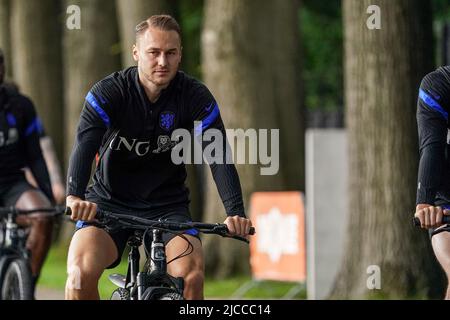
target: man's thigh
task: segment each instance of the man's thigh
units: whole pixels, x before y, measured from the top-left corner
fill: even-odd
[[[68,258],[68,266],[83,268],[97,272],[101,272],[114,262],[118,256],[116,245],[110,235],[103,229],[93,226],[89,226],[80,229],[75,232],[72,238],[69,249]]]
[[[168,273],[177,277],[185,277],[189,273],[195,271],[204,273],[204,260],[202,247],[200,239],[194,236],[184,234],[185,239],[179,236],[174,237],[167,243],[166,248],[167,261],[175,260],[168,265]],[[177,259],[180,256],[184,256]]]
[[[40,190],[35,188],[28,183],[25,179],[17,179],[16,181],[12,181],[8,187],[3,186],[2,189],[1,201],[1,205],[7,207],[11,206],[15,206],[19,207],[23,209],[29,209],[35,205],[44,205],[49,203],[48,199],[45,196]]]
[[[441,265],[444,269],[448,276],[450,273],[450,232],[446,231],[442,231],[432,236],[432,243],[433,249],[438,260]]]
[[[24,180],[19,180],[10,188],[4,198],[4,202],[6,206],[14,206],[20,209],[29,210],[39,208],[45,208],[50,206],[50,202],[43,193],[39,190],[33,187],[27,182]],[[31,218],[39,218],[39,212],[38,213],[25,216],[19,216],[17,219],[18,224],[23,226],[31,224]]]

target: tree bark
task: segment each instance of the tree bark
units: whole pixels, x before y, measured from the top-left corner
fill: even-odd
[[[57,155],[62,159],[63,137],[63,101],[61,43],[61,32],[59,20],[60,8],[53,0],[34,1],[18,0],[11,2],[11,30],[14,35],[11,39],[11,48],[14,79],[24,94],[29,96],[36,106],[38,114],[42,120],[47,133],[52,138]]]
[[[85,97],[92,85],[113,72],[120,70],[120,57],[118,49],[118,34],[115,7],[113,2],[106,0],[66,0],[66,5],[78,5],[81,10],[81,30],[64,29],[64,55],[65,81],[65,101],[67,109],[65,114],[66,118],[66,159],[70,155],[75,135],[79,117],[84,101]]]
[[[122,64],[124,68],[132,66],[136,64],[132,56],[132,47],[135,43],[135,26],[152,15],[159,14],[169,14],[174,15],[175,8],[174,7],[174,0],[116,0],[117,10],[119,25],[121,43],[122,57]]]
[[[114,2],[107,0],[66,0],[66,6],[73,5],[79,6],[81,11],[81,29],[64,29],[64,40],[65,100],[66,110],[65,114],[66,144],[65,155],[67,164],[73,144],[80,113],[84,103],[85,97],[90,89],[94,84],[113,72],[120,70],[120,63],[118,29]],[[73,224],[64,229],[62,237],[64,242],[70,239],[73,228]]]
[[[10,0],[0,0],[0,47],[3,51],[5,56],[6,79],[10,79],[12,75],[11,50],[11,41],[10,18]]]
[[[284,187],[288,190],[305,190],[304,135],[306,125],[305,122],[305,114],[303,106],[303,89],[301,85],[301,60],[299,26],[299,21],[298,14],[300,1],[279,1],[274,4],[273,13],[273,36],[272,45],[276,52],[273,57],[273,61],[268,60],[267,62],[272,68],[274,76],[272,82],[273,89],[276,97],[272,107],[276,109],[278,113],[277,119],[280,130],[280,164],[283,168]]]
[[[350,200],[346,250],[346,254],[332,293],[331,298],[368,298],[372,297],[393,298],[442,297],[443,288],[442,273],[434,257],[427,234],[410,227],[415,205],[415,191],[418,161],[417,132],[415,114],[419,84],[422,77],[433,69],[433,53],[430,3],[418,0],[380,0],[376,1],[362,0],[343,0],[345,35],[345,80],[346,116],[349,137],[350,181],[349,190]],[[381,29],[370,30],[365,26],[370,14],[365,13],[369,5],[378,5],[381,10]],[[380,268],[381,289],[369,290],[367,284],[371,275],[369,267],[374,265]]]
[[[290,130],[290,141],[295,141],[295,161],[299,161],[300,170],[293,170],[292,184],[296,189],[303,184],[302,167],[303,160],[297,155],[302,154],[303,140],[299,132],[303,129],[298,96],[298,78],[288,68],[295,68],[298,41],[296,36],[298,28],[297,20],[292,16],[297,14],[295,5],[272,1],[206,0],[205,5],[205,19],[202,37],[203,69],[204,80],[218,102],[226,128],[263,129],[274,129],[281,128],[280,135],[281,141],[288,135],[284,130]],[[238,271],[248,271],[248,264],[242,262],[248,261],[248,246],[228,240],[230,239],[205,238],[206,262],[208,274],[219,276],[226,276]],[[243,192],[245,206],[247,209],[250,195],[255,191],[268,191],[285,190],[287,172],[283,161],[294,161],[281,157],[277,175],[267,176],[260,175],[260,165],[237,165]],[[222,203],[219,199],[216,187],[208,169],[208,180],[206,194],[206,219],[212,222],[223,221],[225,217]],[[280,141],[281,155],[287,155],[284,142]],[[295,123],[294,129],[283,127],[287,123]],[[293,34],[280,36],[280,32]],[[296,42],[288,45],[287,40]],[[282,71],[287,72],[281,77]],[[291,119],[286,118],[290,114]]]

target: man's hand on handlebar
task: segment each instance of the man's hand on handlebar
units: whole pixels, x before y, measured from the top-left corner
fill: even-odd
[[[66,199],[66,206],[71,208],[71,219],[76,221],[79,220],[87,221],[91,221],[95,218],[97,209],[97,205],[91,202],[83,200],[75,196],[69,195]]]
[[[416,211],[414,216],[420,220],[420,224],[421,228],[429,229],[430,228],[436,228],[446,223],[442,222],[444,215],[450,215],[450,210],[444,209],[444,211],[441,207],[437,206],[436,207],[428,204],[418,204],[416,207]]]
[[[248,236],[250,231],[250,227],[252,227],[252,223],[250,219],[244,218],[237,215],[233,216],[228,216],[224,222],[227,226],[230,235],[233,236],[247,237]]]

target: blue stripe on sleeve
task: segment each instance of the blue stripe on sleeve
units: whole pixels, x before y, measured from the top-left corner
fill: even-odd
[[[215,103],[213,109],[207,117],[202,120],[202,124],[197,126],[194,131],[195,132],[195,136],[201,135],[202,133],[203,132],[210,127],[213,122],[217,119],[220,113],[219,110],[217,103]],[[208,107],[211,108],[212,104]]]
[[[419,92],[419,96],[421,100],[433,109],[439,112],[445,119],[446,121],[448,118],[448,113],[441,107],[439,103],[434,100],[431,96],[427,94],[424,90],[420,89]]]
[[[26,129],[25,131],[25,135],[26,137],[30,135],[36,130],[38,130],[38,119],[35,117],[30,124]]]
[[[89,92],[86,97],[87,102],[92,106],[102,119],[106,126],[110,127],[110,119],[108,115],[106,113],[101,107],[94,95],[90,92]]]
[[[36,119],[36,128],[39,134],[43,134],[42,133],[44,130],[42,122],[40,118],[38,116]]]

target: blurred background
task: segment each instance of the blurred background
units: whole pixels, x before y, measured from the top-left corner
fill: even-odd
[[[168,13],[178,20],[182,29],[183,59],[181,69],[203,81],[217,99],[226,128],[280,129],[280,170],[276,176],[261,176],[258,165],[238,165],[247,210],[251,194],[256,191],[301,191],[308,202],[306,138],[308,130],[333,129],[345,133],[346,184],[328,178],[328,188],[345,188],[346,216],[341,256],[328,267],[336,272],[325,296],[339,299],[354,298],[440,298],[444,288],[444,278],[435,260],[426,234],[413,229],[410,222],[414,210],[418,157],[415,111],[420,79],[437,66],[450,63],[450,3],[443,0],[163,0],[0,0],[0,47],[4,50],[7,63],[7,80],[16,83],[23,94],[31,97],[48,134],[52,139],[65,172],[84,98],[93,84],[113,72],[134,65],[131,52],[135,25],[153,14]],[[248,247],[229,241],[204,238],[207,277],[206,296],[226,298],[251,278]],[[194,220],[213,222],[224,221],[225,214],[208,167],[188,167],[191,196],[191,210]],[[65,280],[65,256],[74,225],[61,223],[38,287],[62,290]],[[244,297],[281,297],[290,284],[270,282],[255,290],[249,290]],[[366,287],[366,268],[371,265],[379,265],[383,276],[381,289],[369,291]],[[372,30],[366,24],[372,13],[367,11],[369,5],[378,5],[381,15],[381,28]],[[333,209],[325,193],[316,200],[328,206],[329,231],[333,229]],[[102,280],[102,297],[107,298],[112,289]],[[325,166],[340,162],[331,157],[320,161]],[[306,298],[305,290],[298,292],[295,298]]]

